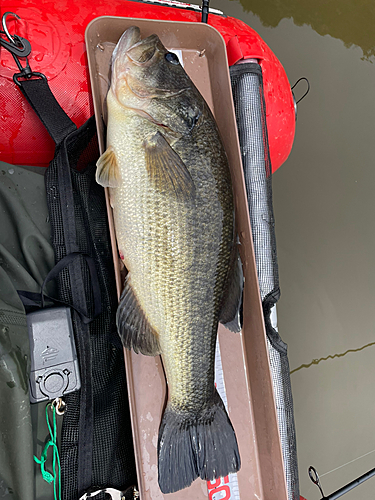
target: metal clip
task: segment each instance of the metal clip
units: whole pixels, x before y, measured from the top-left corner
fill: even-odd
[[[66,404],[62,398],[60,397],[58,397],[53,400],[51,404],[55,408],[56,414],[61,416],[64,415],[64,414],[66,410]]]
[[[293,95],[294,95],[293,91],[296,86],[302,81],[305,81],[307,85],[307,88],[305,92],[296,102],[296,105],[306,97],[310,90],[310,85],[309,80],[305,77],[300,77],[296,82],[291,88]]]
[[[15,61],[20,72],[13,75],[13,81],[19,86],[21,86],[18,78],[23,77],[29,79],[33,76],[46,80],[45,75],[31,70],[28,60],[28,57],[31,52],[31,45],[28,40],[16,34],[12,35],[10,34],[6,24],[8,15],[20,20],[18,15],[12,12],[5,12],[2,17],[2,24],[3,30],[0,30],[0,45],[2,46],[11,53]],[[19,58],[24,58],[27,63],[23,67]],[[3,38],[4,34],[9,41]]]
[[[18,15],[11,12],[6,12],[2,17],[2,24],[3,30],[0,30],[1,34],[6,36],[9,41],[7,41],[3,38],[0,38],[0,44],[15,56],[18,57],[27,57],[31,52],[31,45],[28,40],[17,35],[10,35],[7,27],[6,20],[9,15],[13,16],[17,19],[21,19]]]

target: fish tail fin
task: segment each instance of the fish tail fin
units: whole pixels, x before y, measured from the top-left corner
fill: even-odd
[[[205,480],[212,480],[236,472],[240,469],[240,457],[235,433],[220,396],[215,389],[213,397],[198,416],[193,418],[185,413],[178,412],[168,405],[163,416],[159,432],[158,449],[158,471],[159,487],[163,493],[172,493],[189,486],[195,479],[199,477]]]

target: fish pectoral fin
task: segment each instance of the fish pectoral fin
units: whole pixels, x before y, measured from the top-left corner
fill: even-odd
[[[192,199],[195,195],[195,188],[194,183],[188,170],[178,154],[174,151],[165,138],[159,131],[144,143],[145,151],[146,165],[149,177],[151,181],[157,190],[163,193],[174,193],[178,199]]]
[[[128,273],[125,282],[125,286],[121,296],[119,305],[117,311],[116,320],[118,332],[124,346],[128,349],[133,349],[135,353],[140,353],[151,356],[155,356],[161,353],[159,341],[157,332],[151,326],[130,284],[130,273]]]
[[[119,186],[120,175],[119,168],[116,155],[114,150],[112,146],[109,146],[106,150],[100,157],[97,162],[96,182],[104,187],[108,187],[115,188]]]
[[[231,260],[225,292],[223,297],[219,320],[225,327],[234,332],[240,332],[241,328],[240,310],[241,308],[244,279],[241,260],[239,254],[238,247],[238,243],[236,243],[233,248],[231,256]]]

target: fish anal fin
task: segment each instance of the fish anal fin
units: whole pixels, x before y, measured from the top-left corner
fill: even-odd
[[[163,135],[159,131],[144,142],[146,165],[150,180],[157,190],[163,193],[173,193],[179,199],[190,199],[195,197],[195,188],[194,183],[188,170],[181,158],[172,148]]]
[[[222,324],[232,332],[239,332],[241,329],[240,314],[240,310],[242,299],[243,287],[244,279],[241,260],[239,255],[238,244],[237,242],[232,249],[231,259],[225,291],[222,302],[222,306],[219,319]]]
[[[128,350],[133,349],[135,353],[140,353],[151,356],[155,356],[161,353],[157,332],[151,326],[130,284],[130,273],[128,273],[125,282],[125,286],[121,296],[116,316],[117,329],[123,344]]]
[[[102,185],[104,187],[116,188],[119,184],[120,176],[119,168],[117,158],[114,150],[112,146],[109,146],[106,150],[100,157],[97,162],[96,180],[98,184]]]

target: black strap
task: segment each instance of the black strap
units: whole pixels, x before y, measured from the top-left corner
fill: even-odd
[[[45,76],[41,74],[41,78],[35,79],[18,80],[18,84],[26,98],[31,105],[46,128],[49,134],[58,146],[64,139],[68,135],[77,129],[76,125],[73,122],[62,109],[51,91]]]
[[[51,303],[54,305],[60,305],[73,308],[80,316],[82,320],[85,324],[89,323],[95,319],[101,312],[101,299],[99,283],[96,271],[94,259],[88,255],[78,252],[74,252],[61,259],[50,271],[42,284],[40,293],[25,291],[17,291],[27,311],[30,308],[46,308],[46,301]],[[89,269],[94,300],[93,314],[88,316],[80,308],[44,294],[44,290],[47,283],[58,276],[62,269],[66,268],[71,262],[79,256],[84,257]]]
[[[79,420],[77,478],[77,491],[78,497],[92,485],[93,432],[94,434],[93,407],[92,363],[89,325],[85,324],[75,317],[77,313],[73,312],[73,319],[75,324],[81,376],[81,388],[79,402]],[[67,254],[79,252],[75,215],[73,190],[68,150],[75,138],[76,132],[73,132],[63,140],[55,157],[57,168],[60,209],[63,221],[63,229],[65,249]],[[84,277],[80,262],[76,260],[71,263],[69,269],[70,287],[73,304],[88,315],[87,304],[88,298],[86,294],[84,283]],[[69,403],[68,396],[65,402]]]

